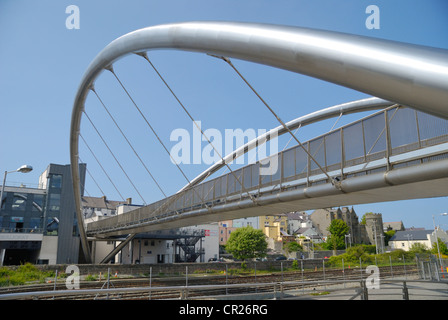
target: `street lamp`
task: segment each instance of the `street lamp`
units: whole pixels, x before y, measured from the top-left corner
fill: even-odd
[[[433,219],[434,229],[437,247],[439,260],[440,264],[440,267],[444,267],[442,265],[442,261],[440,251],[438,240],[437,233],[437,231],[435,223],[435,217],[433,214]],[[438,214],[441,216],[448,216],[448,213],[446,212],[444,213]]]
[[[3,199],[3,195],[6,181],[7,174],[10,173],[18,172],[23,173],[28,173],[32,171],[33,169],[33,167],[29,165],[22,165],[22,166],[17,169],[18,170],[10,171],[5,171],[4,176],[1,192],[0,197],[0,211],[1,211]]]

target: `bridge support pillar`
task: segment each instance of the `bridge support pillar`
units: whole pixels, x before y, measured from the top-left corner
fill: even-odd
[[[123,241],[100,262],[101,263],[107,263],[120,251],[131,241],[133,240],[136,235],[137,234],[131,234]]]

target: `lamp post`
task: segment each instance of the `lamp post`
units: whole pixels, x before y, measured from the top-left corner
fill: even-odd
[[[436,243],[437,247],[439,260],[440,264],[440,267],[444,267],[442,265],[442,261],[441,257],[439,244],[438,242],[437,231],[435,221],[435,215],[433,215],[434,232],[435,232]],[[438,214],[441,216],[448,216],[448,213],[446,212],[444,213]]]
[[[0,195],[0,213],[2,209],[3,197],[6,180],[7,174],[16,172],[27,173],[33,170],[33,167],[29,165],[22,165],[21,167],[16,170],[12,171],[5,171],[4,176],[3,182]],[[2,267],[5,254],[5,249],[1,249],[0,252],[0,267],[1,265]]]
[[[10,173],[19,172],[24,173],[28,173],[33,170],[33,167],[29,165],[22,165],[21,167],[16,170],[12,171],[5,171],[4,176],[1,192],[0,197],[0,212],[1,210],[3,199],[4,190],[6,181],[7,174]]]

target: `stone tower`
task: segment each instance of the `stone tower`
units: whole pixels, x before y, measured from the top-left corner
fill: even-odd
[[[373,244],[371,245],[376,245],[377,249],[377,253],[383,253],[385,245],[384,243],[382,214],[376,213],[370,213],[365,215],[365,230],[367,237],[368,241],[367,242]]]

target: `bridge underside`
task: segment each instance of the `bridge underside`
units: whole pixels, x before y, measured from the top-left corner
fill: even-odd
[[[344,180],[342,184],[347,190],[356,189],[360,183],[364,185],[361,189],[345,192],[337,189],[329,183],[319,185],[300,190],[296,189],[286,191],[275,194],[262,195],[257,200],[257,204],[247,198],[239,201],[220,205],[207,209],[200,209],[172,217],[161,219],[154,223],[142,224],[108,232],[95,234],[99,237],[104,237],[182,227],[226,220],[296,211],[303,211],[328,207],[353,205],[382,202],[448,196],[448,160],[437,161],[439,169],[433,170],[434,166],[427,173],[427,178],[414,182],[405,182],[414,175],[412,167],[392,170],[388,173],[397,173],[391,180],[385,178],[385,173],[372,174],[368,176],[355,177]],[[367,185],[377,185],[377,188],[368,188],[364,183],[367,178],[372,182]],[[396,183],[394,186],[389,183]]]

